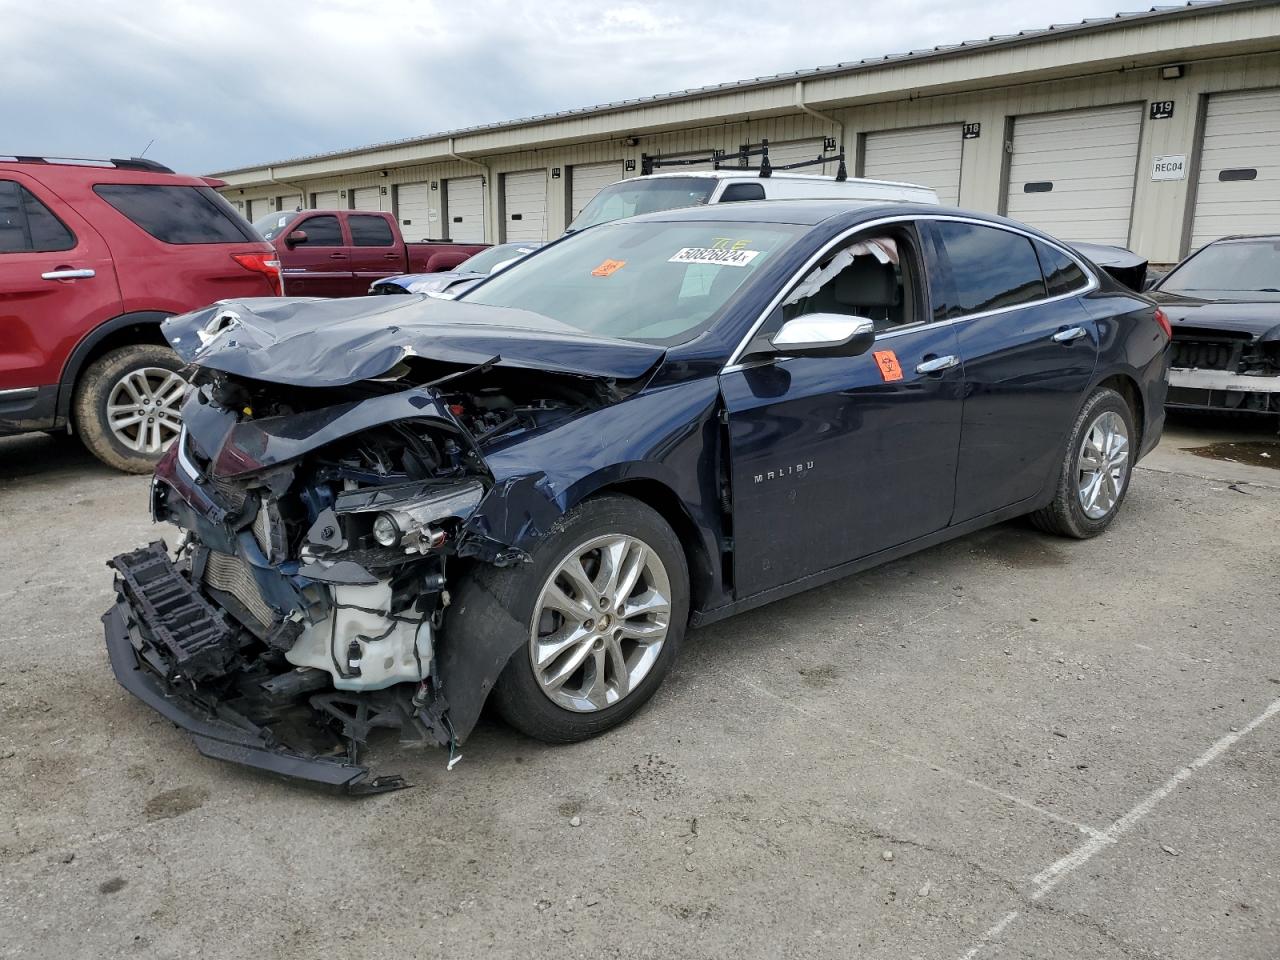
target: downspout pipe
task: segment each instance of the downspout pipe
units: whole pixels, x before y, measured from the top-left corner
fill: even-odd
[[[268,179],[271,183],[290,188],[298,192],[302,209],[307,209],[307,200],[308,194],[304,187],[297,184],[276,179],[273,166],[268,166]]]
[[[491,172],[488,164],[458,154],[455,149],[455,137],[448,137],[447,155],[454,160],[464,164],[469,164],[480,168],[484,175],[484,189],[486,200],[484,205],[486,213],[485,219],[488,220],[490,210],[494,205],[488,201],[488,195],[491,188],[492,180]],[[501,233],[495,233],[495,236],[500,237]],[[486,234],[489,227],[486,223]]]
[[[837,141],[839,145],[841,156],[845,153],[845,123],[830,115],[821,113],[807,105],[804,98],[804,81],[796,81],[794,89],[794,98],[795,106],[803,112],[820,120],[834,125],[837,130]],[[841,160],[840,171],[837,175],[837,179],[845,180],[845,162]]]

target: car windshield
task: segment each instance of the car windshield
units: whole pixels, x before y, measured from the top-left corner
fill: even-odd
[[[605,224],[585,233],[569,237],[495,275],[461,297],[466,302],[529,310],[594,335],[669,345],[687,341],[707,328],[732,295],[807,228],[788,224],[737,222],[627,222]]]
[[[517,260],[534,251],[538,247],[528,244],[505,244],[495,246],[476,254],[459,264],[454,270],[460,273],[472,273],[482,275],[488,275],[496,265],[511,260]]]
[[[647,179],[640,178],[618,182],[602,189],[586,206],[568,227],[569,233],[596,225],[638,215],[706,204],[718,181],[714,178],[698,177],[659,177]]]
[[[1259,293],[1275,295],[1280,292],[1280,238],[1217,242],[1204,248],[1167,276],[1158,286],[1161,291],[1188,294],[1193,296],[1211,293],[1234,295]]]
[[[271,213],[253,222],[253,226],[264,239],[269,241],[274,239],[282,233],[288,224],[297,214],[293,211]]]

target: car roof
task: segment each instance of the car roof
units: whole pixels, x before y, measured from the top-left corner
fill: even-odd
[[[1254,241],[1258,240],[1269,241],[1273,241],[1280,240],[1280,233],[1266,233],[1264,234],[1236,235],[1227,236],[1211,241],[1209,245],[1222,242],[1241,241]]]
[[[725,180],[762,180],[758,168],[748,170],[728,170],[669,172],[649,174],[621,181],[625,183],[641,180],[681,177],[687,177]],[[915,183],[859,177],[849,177],[842,181],[833,176],[814,174],[805,174],[774,170],[768,179],[784,179],[788,180],[838,182],[853,184],[873,184],[894,187],[910,187],[920,189],[922,185]]]
[[[996,223],[1002,222],[1000,218],[931,204],[886,200],[800,199],[778,199],[701,205],[639,215],[629,220],[644,222],[755,222],[813,226],[835,217],[845,216],[852,222],[873,218],[878,215],[931,215],[948,214],[979,218]]]

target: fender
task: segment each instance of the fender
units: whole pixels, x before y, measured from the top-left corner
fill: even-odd
[[[157,326],[172,314],[159,311],[133,311],[108,320],[89,331],[73,349],[66,360],[59,380],[56,413],[58,422],[63,423],[68,419],[75,384],[86,361],[96,347],[111,334],[131,326],[152,325]]]

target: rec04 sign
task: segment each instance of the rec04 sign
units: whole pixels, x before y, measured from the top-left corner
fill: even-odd
[[[1152,181],[1179,181],[1185,179],[1186,169],[1186,155],[1170,155],[1166,156],[1154,157],[1151,176]]]

